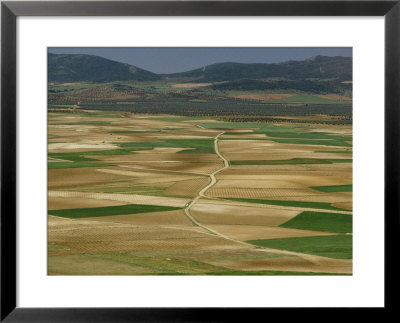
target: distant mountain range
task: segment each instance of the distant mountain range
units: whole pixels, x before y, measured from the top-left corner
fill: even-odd
[[[339,83],[352,80],[352,57],[339,57],[317,56],[301,61],[290,61],[271,64],[255,63],[251,64],[227,62],[214,64],[186,72],[167,74],[158,74],[150,72],[135,66],[92,55],[76,54],[54,54],[48,53],[48,82],[92,82],[137,81],[151,81],[164,80],[180,82],[205,82],[209,83],[222,82],[230,82],[234,85],[243,83],[250,84],[254,81],[260,86],[260,82],[269,84],[280,82],[285,86],[289,86],[287,82],[295,84],[302,80],[307,80],[311,82],[319,81]]]

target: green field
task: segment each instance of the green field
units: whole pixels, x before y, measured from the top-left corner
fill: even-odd
[[[241,122],[228,122],[226,123],[207,123],[201,124],[204,128],[215,129],[252,129],[252,132],[245,132],[247,133],[264,134],[271,138],[252,138],[247,140],[269,140],[280,143],[314,145],[336,146],[343,147],[350,147],[352,146],[345,141],[351,141],[353,137],[347,136],[340,136],[331,134],[324,132],[312,132],[309,127],[280,125],[281,126],[265,123]],[[227,130],[226,135],[236,135],[240,137],[241,133],[235,133]],[[224,138],[225,141],[226,139],[234,140],[239,138]]]
[[[312,95],[296,95],[298,96],[294,96],[282,98],[281,97],[280,101],[289,102],[302,102],[309,103],[307,102],[318,103],[336,103],[341,102],[336,100],[325,98],[319,97]]]
[[[340,208],[334,207],[329,203],[321,202],[314,202],[298,201],[276,200],[253,199],[239,198],[224,198],[224,199],[243,202],[252,203],[264,204],[284,206],[294,207],[309,208],[321,209],[332,210],[345,210]]]
[[[321,164],[344,163],[351,163],[353,159],[327,159],[307,158],[291,158],[293,159],[285,160],[244,160],[230,161],[229,163],[232,165],[281,165],[302,164]]]
[[[250,129],[254,131],[244,132],[247,133],[264,133],[269,136],[274,137],[300,139],[304,138],[309,139],[317,139],[340,140],[345,140],[349,141],[353,139],[349,136],[341,136],[332,134],[325,132],[316,132],[310,131],[314,128],[298,125],[295,126],[291,125],[275,125],[270,123],[252,122],[222,122],[220,123],[201,123],[200,125],[205,128],[210,129]],[[227,131],[227,134],[244,134],[242,133],[236,133]]]
[[[324,186],[319,186],[309,187],[312,189],[322,192],[328,192],[326,193],[335,192],[352,192],[352,184],[348,185],[342,185]]]
[[[156,212],[176,210],[181,208],[176,207],[160,206],[151,205],[131,204],[126,205],[105,207],[89,208],[66,209],[58,210],[53,210],[49,211],[50,216],[51,215],[68,218],[78,218],[95,217],[108,216],[130,214]]]
[[[333,235],[331,236],[316,236],[310,237],[290,238],[268,239],[252,240],[246,241],[257,246],[297,252],[338,259],[352,259],[352,235]]]
[[[351,144],[348,144],[346,141],[337,139],[332,140],[324,139],[326,140],[312,139],[298,139],[294,138],[286,139],[265,138],[261,137],[248,138],[242,138],[239,134],[235,137],[224,137],[220,140],[229,140],[252,141],[271,141],[279,143],[295,144],[304,145],[330,146],[345,147],[351,147]],[[317,152],[323,152],[328,153],[328,151],[314,151]],[[346,153],[352,153],[351,152],[345,152]],[[258,132],[253,132],[256,133]]]
[[[309,139],[311,140],[295,139],[273,139],[271,140],[280,143],[296,144],[307,145],[319,145],[330,146],[347,147],[351,147],[351,144],[348,143],[344,140],[315,140]]]
[[[307,230],[311,230],[336,233],[352,233],[352,215],[348,214],[332,213],[318,212],[304,211],[295,217],[284,223],[279,226],[281,227],[299,229]]]

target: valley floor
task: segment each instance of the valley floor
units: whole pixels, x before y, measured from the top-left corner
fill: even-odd
[[[48,128],[49,171],[48,176],[48,275],[287,275],[352,274],[352,125],[256,123],[252,122],[223,122],[213,118],[203,118],[76,110],[49,113]]]

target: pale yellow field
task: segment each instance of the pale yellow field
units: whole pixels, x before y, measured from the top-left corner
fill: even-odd
[[[333,233],[313,231],[309,230],[303,230],[284,228],[273,226],[251,225],[224,225],[214,224],[209,226],[209,227],[221,233],[242,241],[245,241],[253,239],[264,239],[267,235],[270,239],[279,238],[298,237],[315,236],[332,235]]]
[[[203,223],[212,224],[256,225],[273,226],[277,226],[287,221],[298,214],[298,211],[288,210],[284,209],[280,210],[273,208],[260,208],[256,206],[248,207],[234,205],[230,205],[228,201],[223,203],[197,203],[192,209],[193,215]]]
[[[179,207],[183,207],[189,200],[187,199],[171,197],[151,196],[144,195],[130,194],[116,194],[102,193],[82,192],[60,191],[49,191],[49,197],[79,197],[87,199],[104,200],[117,201],[122,202],[126,202],[123,204],[143,204],[164,206]]]

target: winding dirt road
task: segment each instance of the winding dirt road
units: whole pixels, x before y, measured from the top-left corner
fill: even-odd
[[[202,228],[211,233],[220,237],[233,241],[242,243],[242,242],[221,234],[204,225],[199,222],[191,215],[190,210],[197,201],[201,198],[209,198],[205,194],[207,190],[209,190],[212,186],[216,184],[217,180],[215,176],[217,174],[223,170],[229,167],[229,163],[221,153],[220,154],[218,143],[218,137],[225,133],[221,131],[214,139],[214,148],[217,155],[223,160],[224,166],[210,174],[209,173],[210,181],[204,188],[200,190],[198,194],[191,202],[187,204],[184,210],[184,213],[191,223]],[[243,243],[246,244],[248,243]]]
[[[217,174],[223,170],[228,168],[229,167],[229,163],[227,159],[220,153],[218,143],[218,137],[225,133],[223,132],[222,132],[216,136],[214,142],[214,148],[216,153],[222,160],[224,164],[224,166],[210,174],[209,176],[211,180],[209,184],[206,186],[198,193],[199,197],[203,197],[208,198],[205,194],[206,191],[216,184],[217,180],[215,176]]]

